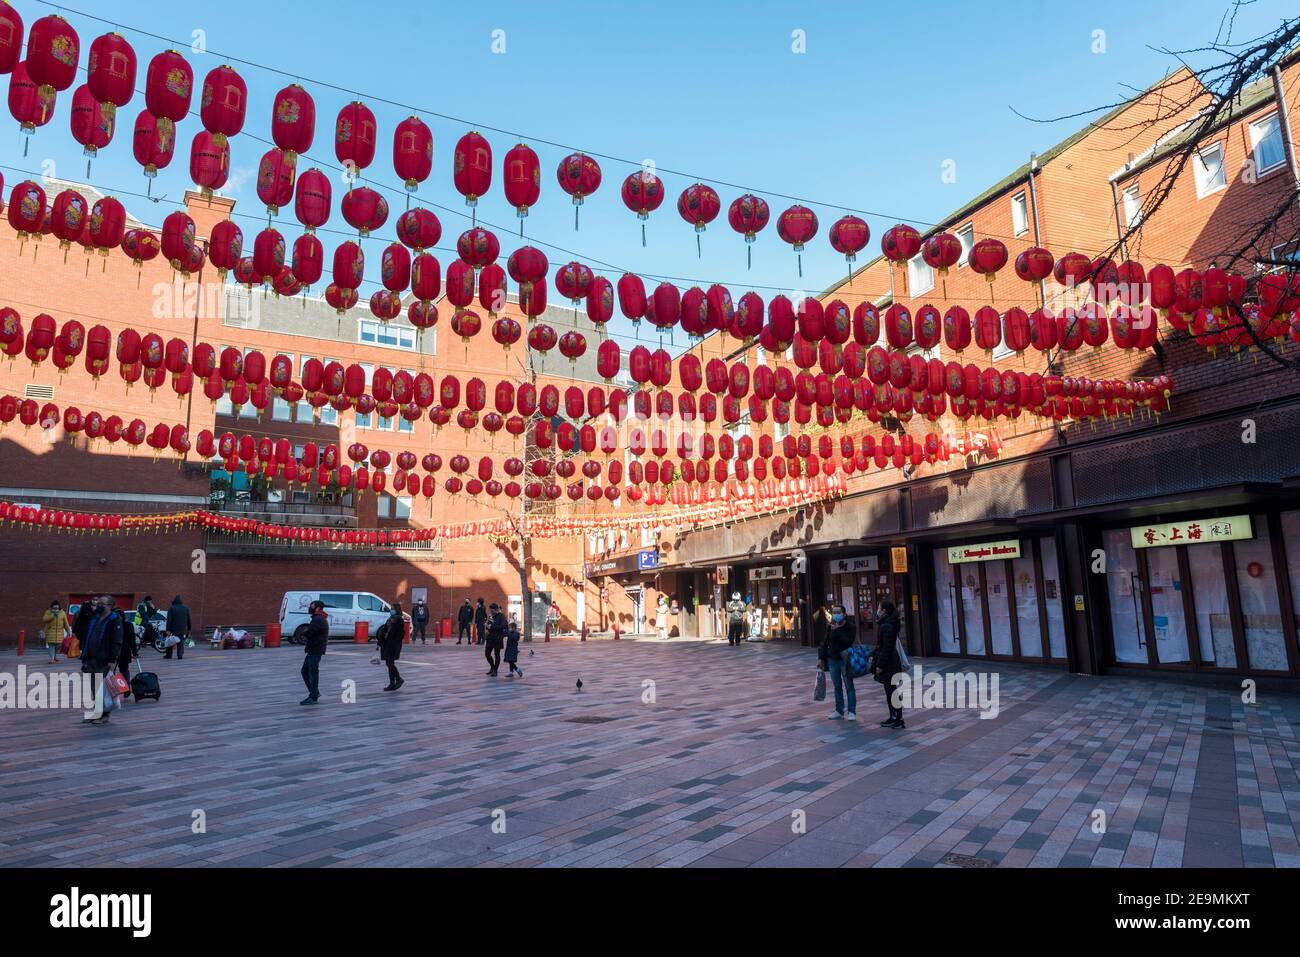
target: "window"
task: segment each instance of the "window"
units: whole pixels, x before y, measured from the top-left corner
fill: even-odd
[[[373,344],[395,348],[414,350],[415,346],[415,329],[407,327],[378,322],[373,320],[359,320],[359,342],[367,344]]]
[[[386,418],[382,416],[378,416],[377,428],[381,430],[393,431],[394,427],[394,420],[391,418]]]
[[[760,346],[756,348],[755,357],[756,366],[762,366],[767,365],[767,355],[766,350]]]
[[[351,593],[320,593],[319,600],[328,608],[333,608],[351,610],[354,608],[354,595]]]
[[[1141,202],[1139,185],[1135,184],[1123,190],[1122,197],[1125,220],[1128,228],[1135,228],[1141,220]]]
[[[960,241],[962,249],[958,262],[958,266],[965,265],[968,261],[971,250],[974,244],[974,236],[973,223],[957,230],[955,234]]]
[[[355,427],[358,429],[366,429],[373,428],[373,413],[369,414],[363,414],[358,412],[355,416]]]
[[[991,358],[996,361],[1010,356],[1014,354],[1014,350],[1009,347],[1006,341],[1005,314],[1002,317],[1002,337],[998,344],[992,351]]]
[[[215,413],[218,415],[224,415],[228,416],[233,415],[233,405],[228,394],[223,391],[222,396],[217,401],[215,407]]]
[[[1217,143],[1199,151],[1192,159],[1198,198],[1202,198],[1226,186],[1226,175],[1223,164],[1223,152],[1221,143]]]
[[[409,519],[412,509],[412,499],[407,496],[395,496],[385,493],[379,496],[377,503],[378,517],[385,519]]]
[[[934,272],[931,266],[919,254],[908,261],[908,288],[909,296],[914,298],[933,289],[934,285]]]
[[[1274,113],[1269,116],[1250,124],[1250,136],[1252,147],[1252,152],[1257,175],[1281,166],[1285,161],[1285,154],[1278,114]]]
[[[1018,237],[1028,232],[1029,228],[1029,221],[1026,194],[1022,192],[1012,197],[1011,207],[1014,235]]]
[[[392,610],[386,603],[376,596],[367,593],[357,594],[357,601],[358,607],[362,610],[377,612],[386,612]]]
[[[272,402],[272,417],[274,421],[278,421],[287,422],[292,421],[292,410],[290,404],[286,401],[278,396],[274,396]]]
[[[774,436],[776,441],[781,441],[788,435],[790,430],[788,422],[778,422],[780,421],[774,423]]]
[[[320,408],[320,424],[325,425],[336,425],[338,421],[338,412],[331,405],[327,404]]]
[[[397,420],[397,431],[401,433],[414,433],[414,422],[399,416]]]

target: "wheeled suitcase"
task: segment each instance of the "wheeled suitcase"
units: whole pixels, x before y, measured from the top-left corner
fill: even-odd
[[[131,678],[131,688],[134,699],[138,702],[146,698],[151,698],[156,701],[160,700],[161,694],[160,682],[156,673],[148,672],[142,672]]]

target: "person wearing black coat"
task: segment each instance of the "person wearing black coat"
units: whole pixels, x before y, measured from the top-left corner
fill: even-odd
[[[89,628],[94,615],[94,597],[87,597],[80,605],[72,626],[72,632],[82,646],[84,647]]]
[[[458,613],[458,645],[462,643],[462,637],[468,645],[473,643],[473,636],[471,629],[475,615],[475,610],[470,600],[466,599]]]
[[[473,613],[474,617],[476,644],[483,644],[486,638],[488,627],[488,612],[485,607],[483,598],[479,598]]]
[[[425,600],[421,598],[415,602],[411,615],[412,631],[412,645],[418,637],[422,644],[427,644],[425,633],[429,620],[429,610]]]
[[[121,615],[116,612],[114,599],[110,596],[99,596],[93,600],[93,617],[89,624],[81,652],[82,672],[100,676],[101,683],[117,662],[122,652],[124,623]],[[84,719],[89,723],[106,724],[110,716],[111,705],[105,691],[105,708],[100,717]]]
[[[519,644],[521,636],[518,623],[512,616],[508,623],[506,636],[504,660],[509,666],[508,676],[512,677],[516,674],[522,678],[524,673],[517,665],[519,650]]]
[[[901,729],[905,727],[902,708],[894,705],[892,696],[895,689],[892,680],[895,675],[903,671],[898,651],[901,627],[895,606],[892,602],[886,600],[881,602],[877,628],[878,641],[875,652],[873,672],[876,680],[883,684],[890,717],[880,726]]]
[[[396,663],[400,656],[404,638],[405,624],[400,604],[394,603],[389,618],[379,630],[377,637],[381,660],[386,664],[390,681],[383,691],[397,691],[405,683],[397,670]]]
[[[183,659],[185,644],[191,629],[191,621],[190,610],[183,603],[179,594],[174,597],[168,610],[166,618],[166,627],[169,634],[179,639],[176,645],[168,648],[164,654],[165,658],[171,659],[173,647],[176,651],[178,659]]]
[[[485,656],[490,666],[487,676],[495,677],[498,671],[503,647],[508,629],[508,621],[497,604],[493,603],[490,609],[490,614],[486,627],[486,637]]]
[[[847,650],[855,644],[856,630],[843,605],[834,605],[831,610],[830,623],[818,651],[820,668],[825,671],[829,670],[833,683],[835,699],[835,710],[827,717],[834,720],[844,718],[850,721],[856,721],[856,693],[852,673],[845,660]],[[847,713],[845,696],[847,690]]]
[[[304,631],[303,638],[305,657],[301,673],[309,695],[299,703],[303,705],[315,705],[319,698],[319,664],[327,649],[329,633],[329,623],[324,611],[324,603],[318,600],[309,603],[308,610],[311,619]]]

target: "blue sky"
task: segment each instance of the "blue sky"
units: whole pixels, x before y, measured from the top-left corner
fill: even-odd
[[[391,129],[409,112],[373,101],[374,95],[522,134],[542,157],[542,198],[526,222],[526,232],[556,266],[572,258],[601,261],[641,273],[728,284],[736,298],[750,286],[818,290],[845,273],[846,264],[825,239],[838,211],[816,206],[822,228],[803,258],[802,280],[792,251],[776,236],[775,217],[790,201],[770,197],[774,223],[757,238],[752,271],[746,269],[744,241],[725,224],[725,207],[742,190],[719,186],[724,211],[703,236],[703,258],[697,258],[693,230],[676,214],[675,197],[692,179],[664,173],[669,196],[650,220],[643,250],[638,222],[617,194],[631,166],[603,160],[604,184],[583,208],[581,231],[574,233],[571,204],[555,183],[554,168],[565,151],[528,139],[537,137],[739,185],[870,211],[873,255],[881,232],[899,218],[931,223],[1081,125],[1076,121],[1045,125],[1026,122],[1009,109],[1047,118],[1113,102],[1133,86],[1148,86],[1174,65],[1152,46],[1193,47],[1213,38],[1227,0],[1067,5],[1036,2],[889,4],[783,2],[495,4],[393,2],[369,5],[331,0],[276,10],[254,0],[188,5],[83,0],[84,9],[116,22],[140,54],[140,87],[148,59],[166,45],[131,28],[186,41],[202,29],[210,54],[188,55],[199,83],[224,54],[277,67],[299,78],[316,98],[318,118],[314,165],[334,164],[333,118],[351,96],[311,82],[323,79],[361,92],[380,118],[380,147],[370,177],[400,187],[391,166]],[[60,176],[82,180],[86,165],[67,129],[71,91],[61,95],[55,119],[34,136],[26,159],[16,131],[0,151],[6,183],[52,159]],[[451,181],[452,146],[468,125],[426,116],[435,136],[434,171],[416,197],[454,210],[437,209],[448,250],[469,221]],[[116,138],[94,163],[89,181],[110,191],[144,191],[145,181],[131,154],[131,129],[144,97],[140,94],[120,113]],[[488,133],[496,164],[492,192],[480,202],[479,217],[499,227],[503,256],[518,245],[517,220],[501,194],[500,160],[516,139],[504,133]],[[268,138],[272,97],[289,78],[236,64],[250,87],[247,131]],[[266,144],[240,136],[231,143],[240,213],[259,213],[252,176]],[[196,115],[179,126],[177,156],[154,184],[154,195],[177,201],[188,186],[189,142],[201,127]],[[1240,11],[1236,35],[1243,38],[1267,30],[1294,7],[1274,0],[1262,0]],[[130,211],[157,224],[173,207],[123,195]],[[62,8],[83,39],[83,51],[107,26],[76,13]],[[32,0],[14,0],[27,25],[52,9]],[[381,238],[366,245],[372,266],[392,234],[392,217]],[[277,223],[291,243],[300,230],[289,209]],[[239,218],[249,249],[258,222]],[[803,31],[807,52],[793,53],[793,31]],[[940,179],[946,160],[955,162],[956,182]],[[337,211],[338,180],[331,228],[348,229]],[[328,255],[344,236],[323,233]],[[1105,53],[1093,53],[1097,30],[1104,31]],[[389,192],[396,216],[404,200]],[[439,251],[444,268],[455,252]]]

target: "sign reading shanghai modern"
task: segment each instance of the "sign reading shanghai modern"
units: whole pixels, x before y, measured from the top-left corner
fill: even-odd
[[[1013,559],[1021,557],[1021,545],[1019,539],[1013,539],[947,547],[948,559],[951,564],[955,564],[1005,559]]]
[[[1176,523],[1131,527],[1130,531],[1132,547],[1138,548],[1209,543],[1248,539],[1254,537],[1250,515],[1237,515],[1205,519],[1190,520]]]

